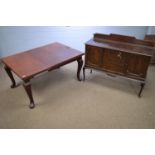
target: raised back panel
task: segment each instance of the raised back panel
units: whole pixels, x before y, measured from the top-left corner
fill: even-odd
[[[94,38],[105,39],[109,39],[109,35],[105,34],[95,33],[94,36]]]
[[[122,42],[133,43],[136,38],[132,36],[121,35],[117,34],[110,34],[110,39],[114,41],[118,41]]]
[[[153,43],[149,41],[139,40],[137,39],[132,43],[144,46],[153,47]]]
[[[149,41],[137,39],[135,37],[131,36],[122,35],[118,34],[112,34],[108,35],[104,34],[96,33],[94,35],[94,40],[100,42],[104,42],[104,40],[116,41],[121,42],[139,45],[151,47],[153,47],[153,43],[152,43]],[[150,37],[147,36],[147,38],[152,39],[154,39],[154,45],[155,43],[155,35]]]
[[[155,35],[145,35],[145,36],[144,40],[147,41],[148,41],[152,42],[155,47]]]

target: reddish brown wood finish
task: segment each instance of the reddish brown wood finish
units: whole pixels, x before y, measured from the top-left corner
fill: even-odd
[[[92,46],[86,46],[86,51],[89,51],[90,54],[86,54],[86,58],[87,56],[86,60],[87,62],[86,63],[91,65],[96,66],[96,67],[101,65],[101,56],[102,52],[101,48],[96,47]]]
[[[30,100],[30,108],[34,108],[34,102],[31,89],[30,79],[34,77],[36,75],[42,72],[46,71],[50,71],[54,69],[56,69],[62,66],[71,62],[76,61],[78,62],[77,77],[78,80],[81,81],[80,74],[81,69],[83,64],[82,57],[83,53],[77,50],[71,48],[65,45],[58,43],[53,43],[48,45],[37,48],[24,52],[10,56],[3,58],[2,61],[5,65],[5,69],[12,82],[12,87],[15,87],[16,83],[11,72],[12,71],[24,81],[23,85],[28,96]]]
[[[86,49],[85,64],[83,70],[84,78],[85,80],[85,68],[92,68],[103,71],[107,72],[107,74],[115,75],[119,75],[126,78],[135,80],[141,82],[141,88],[139,94],[140,97],[143,89],[147,72],[148,67],[149,65],[150,59],[154,50],[152,46],[152,43],[148,42],[146,42],[143,40],[139,40],[134,37],[120,35],[114,34],[106,35],[98,34],[94,34],[94,38],[90,40],[86,43]]]
[[[145,39],[144,37],[145,41],[147,41],[152,42],[155,47],[155,34],[153,35],[145,35]]]
[[[76,60],[82,56],[82,53],[79,51],[71,48],[62,44],[58,43],[54,43],[41,47],[37,48],[24,52],[10,56],[6,57],[2,59],[3,63],[5,64],[22,79],[26,79],[31,77],[37,74],[53,68],[56,68],[67,63],[67,62],[71,62]]]
[[[78,81],[81,81],[80,74],[81,69],[83,65],[83,61],[82,58],[80,58],[77,60],[78,66],[77,73],[77,77]]]
[[[6,72],[10,78],[10,79],[12,83],[13,84],[9,87],[14,88],[15,88],[16,84],[15,80],[12,73],[10,69],[5,65],[4,69],[5,69]]]
[[[34,101],[31,88],[31,84],[29,80],[24,81],[25,83],[23,85],[24,88],[28,96],[30,101],[29,108],[32,109],[35,107]]]
[[[94,39],[93,37],[94,40],[103,42],[103,40],[117,41],[117,43],[119,42],[128,43],[130,44],[131,43],[132,45],[136,44],[136,46],[139,45],[146,46],[151,47],[149,46],[153,46],[153,42],[152,44],[149,40],[146,39],[144,42],[144,40],[136,39],[136,38],[132,36],[128,36],[116,34],[112,34],[108,35],[96,33],[94,35]],[[148,37],[148,36],[147,34],[146,38],[152,38],[153,35],[150,36],[152,37]]]

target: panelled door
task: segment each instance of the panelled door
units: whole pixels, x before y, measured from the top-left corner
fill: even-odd
[[[114,50],[108,49],[104,49],[103,53],[102,68],[103,68],[107,71],[108,71],[120,74],[124,74],[125,72],[125,57],[126,59],[124,52]]]
[[[146,76],[146,74],[149,62],[150,62],[150,57],[136,54],[133,54],[127,53],[127,65],[126,74],[128,77],[132,77],[137,79],[140,78],[145,78]]]
[[[103,52],[102,53],[102,48],[97,47],[93,46],[86,45],[86,57],[85,61],[86,59],[86,64],[92,66],[96,67],[100,67],[101,65],[101,60]]]

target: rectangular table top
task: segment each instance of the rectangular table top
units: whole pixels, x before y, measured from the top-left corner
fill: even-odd
[[[60,43],[56,42],[51,44],[50,44],[27,51],[13,55],[6,57],[2,59],[2,62],[7,66],[22,79],[25,79],[35,75],[42,72],[53,68],[54,67],[64,65],[62,64],[73,60],[83,55],[83,53],[75,49],[69,47]]]

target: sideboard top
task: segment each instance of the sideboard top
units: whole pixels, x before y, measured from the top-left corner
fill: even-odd
[[[100,47],[109,49],[122,51],[125,52],[139,54],[141,55],[152,56],[154,51],[155,51],[155,48],[153,48],[153,44],[150,42],[142,40],[137,39],[134,37],[127,36],[115,34],[106,35],[104,34],[94,34],[94,37],[87,42],[86,41],[86,45],[90,45]]]

